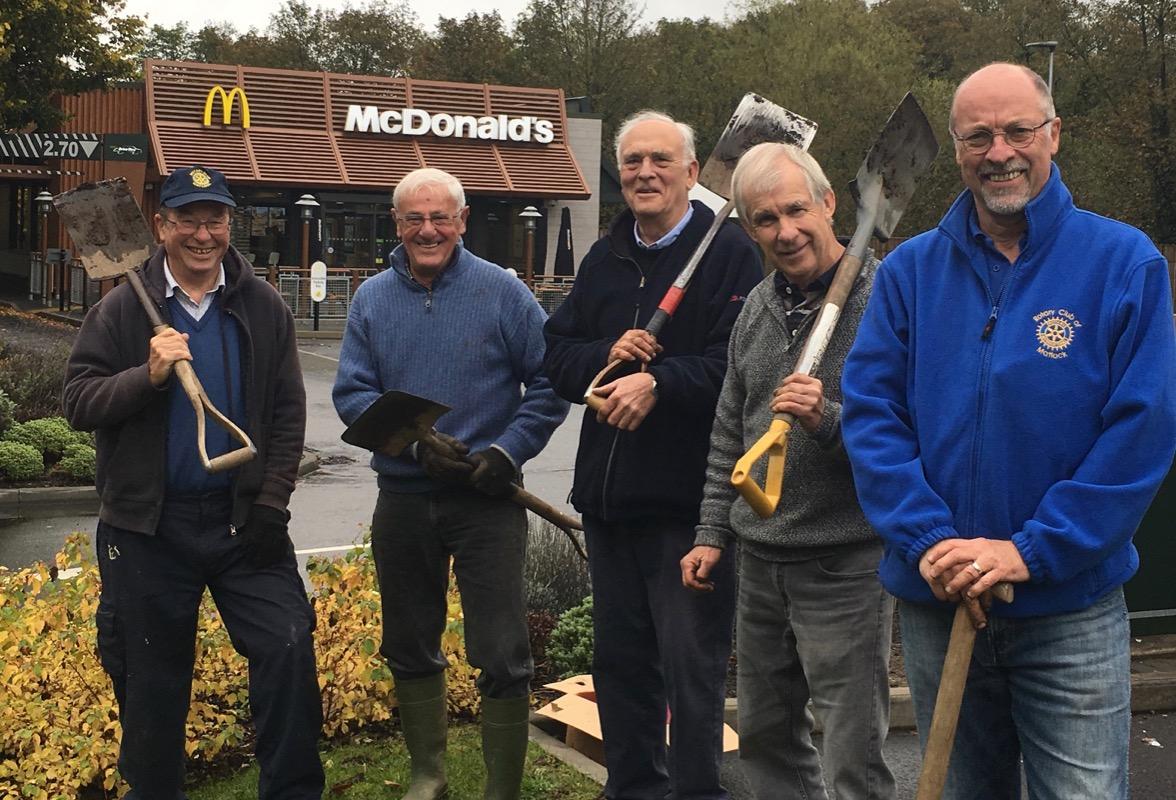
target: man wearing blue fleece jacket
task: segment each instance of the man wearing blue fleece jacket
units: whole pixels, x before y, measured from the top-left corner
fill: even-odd
[[[447,404],[453,409],[437,422],[444,448],[393,457],[376,451],[372,459],[380,491],[372,523],[372,549],[382,601],[382,651],[394,676],[402,728],[411,758],[412,778],[406,800],[435,800],[447,792],[444,763],[446,733],[445,658],[439,642],[446,623],[446,594],[451,556],[463,604],[467,652],[471,665],[481,670],[483,754],[487,770],[486,799],[510,800],[518,795],[527,741],[529,683],[533,670],[525,618],[523,568],[527,534],[526,511],[504,498],[523,464],[542,449],[569,409],[542,375],[544,313],[526,287],[505,270],[466,251],[461,242],[469,212],[461,183],[444,171],[424,168],[408,174],[396,187],[392,202],[401,244],[390,254],[390,268],[362,284],[351,305],[333,396],[339,416],[349,425],[386,390],[401,390]]]
[[[949,122],[966,189],[936,228],[905,243],[885,260],[843,375],[843,429],[863,509],[886,543],[879,576],[900,601],[903,648],[920,733],[926,740],[952,618],[951,599],[969,603],[979,629],[947,782],[947,798],[1019,798],[1021,759],[1031,798],[1126,798],[1130,711],[1129,633],[1121,585],[1138,569],[1132,535],[1171,465],[1176,442],[1176,348],[1166,262],[1140,230],[1076,208],[1051,157],[1057,152],[1061,125],[1046,86],[1030,69],[994,63],[969,76],[956,91]],[[1015,602],[987,607],[988,590],[999,581],[1015,583]]]

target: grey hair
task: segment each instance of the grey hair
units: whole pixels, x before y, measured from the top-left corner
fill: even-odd
[[[677,121],[667,114],[659,111],[645,109],[634,114],[624,120],[618,130],[614,140],[615,154],[618,169],[621,165],[621,144],[624,137],[628,135],[636,125],[648,121],[659,121],[668,123],[675,126],[681,135],[685,157],[687,162],[696,160],[695,133],[692,127],[687,124]]]
[[[780,163],[786,159],[799,168],[803,173],[813,204],[823,203],[825,196],[833,190],[823,170],[814,157],[805,151],[791,144],[765,142],[752,147],[740,158],[732,176],[732,192],[740,219],[750,225],[748,201],[752,196],[772,191],[779,184],[782,174]]]
[[[392,201],[393,208],[399,208],[402,201],[413,195],[421,189],[427,186],[439,186],[447,190],[454,201],[459,210],[466,206],[466,198],[464,190],[459,180],[448,172],[434,168],[420,168],[408,173],[396,186],[393,192]]]
[[[1022,72],[1031,82],[1038,96],[1041,110],[1048,120],[1052,120],[1057,116],[1055,106],[1050,89],[1043,78],[1035,71],[1026,66],[1007,62],[992,62],[972,72],[958,84],[953,94],[948,121],[949,133],[955,136],[954,114],[959,94],[964,85],[974,76],[982,70],[995,66],[1006,66]]]

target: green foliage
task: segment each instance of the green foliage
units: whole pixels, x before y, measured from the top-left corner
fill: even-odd
[[[85,535],[74,534],[67,541],[53,568],[42,563],[13,573],[0,566],[0,786],[31,787],[21,797],[50,798],[124,792],[117,775],[118,713],[110,682],[100,666],[96,651],[95,613],[99,594],[99,577]],[[315,642],[326,737],[346,735],[389,720],[395,703],[389,670],[376,650],[380,624],[380,605],[370,555],[358,548],[338,560],[314,559],[308,564],[312,601],[318,621]],[[234,650],[214,605],[205,601],[199,615],[192,703],[187,721],[186,753],[195,771],[237,762],[253,743],[249,719],[247,673],[243,660]],[[451,588],[449,626],[442,641],[449,661],[450,710],[467,718],[476,711],[478,696],[461,637],[461,613],[455,589]],[[70,580],[54,580],[60,571],[75,572]]]
[[[11,426],[2,437],[6,441],[19,442],[29,445],[53,460],[59,459],[70,445],[83,445],[88,446],[92,444],[89,434],[74,431],[63,417],[50,417],[31,420]]]
[[[90,444],[71,444],[66,446],[61,460],[55,465],[55,469],[71,477],[82,481],[93,482],[96,474],[96,451]]]
[[[44,462],[40,451],[36,448],[24,443],[13,441],[0,441],[0,475],[14,481],[29,480],[40,476],[44,470]]]
[[[70,349],[65,343],[56,343],[36,352],[12,349],[0,349],[0,388],[16,406],[15,419],[19,421],[58,415],[61,408],[61,390],[64,380],[64,372]]]
[[[594,642],[592,619],[592,599],[589,595],[583,602],[564,613],[552,633],[548,642],[546,655],[553,669],[564,678],[590,672],[592,661]]]
[[[3,435],[11,426],[15,419],[16,405],[1,388],[0,391],[0,435]]]
[[[62,113],[55,101],[56,94],[77,92],[102,86],[109,80],[131,77],[136,69],[130,58],[131,49],[139,36],[143,23],[139,18],[122,16],[122,0],[22,0],[0,4],[0,131],[19,130],[31,127],[51,129],[62,121]]]

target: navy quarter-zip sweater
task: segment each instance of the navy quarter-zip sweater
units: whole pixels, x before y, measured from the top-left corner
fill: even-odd
[[[748,293],[764,277],[757,247],[734,222],[725,222],[699,265],[677,311],[658,337],[663,349],[649,367],[657,382],[658,402],[636,431],[626,433],[597,421],[591,411],[584,415],[576,461],[572,503],[579,512],[609,521],[649,517],[674,518],[693,525],[698,520],[711,426],[726,367],[728,337]],[[694,215],[675,242],[651,259],[639,257],[633,231],[635,218],[628,209],[617,217],[606,236],[596,242],[582,262],[571,293],[546,324],[547,353],[543,365],[559,396],[583,404],[583,394],[596,373],[605,366],[611,345],[627,330],[645,326],[715,217],[705,205],[694,201]]]

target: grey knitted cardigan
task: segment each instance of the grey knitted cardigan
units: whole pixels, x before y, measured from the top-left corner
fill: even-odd
[[[728,367],[719,399],[711,435],[706,480],[695,544],[726,547],[736,535],[751,552],[768,559],[787,551],[867,541],[876,538],[857,502],[851,469],[841,441],[841,373],[871,291],[879,261],[869,252],[815,376],[822,381],[826,407],[818,431],[809,435],[798,422],[789,433],[783,492],[776,512],[766,520],[759,517],[729,483],[734,464],[770,426],[772,394],[784,377],[793,372],[817,313],[811,314],[794,337],[787,329],[784,306],[774,286],[774,276],[770,273],[750,294],[730,336]],[[762,458],[751,475],[762,488],[767,461]]]

